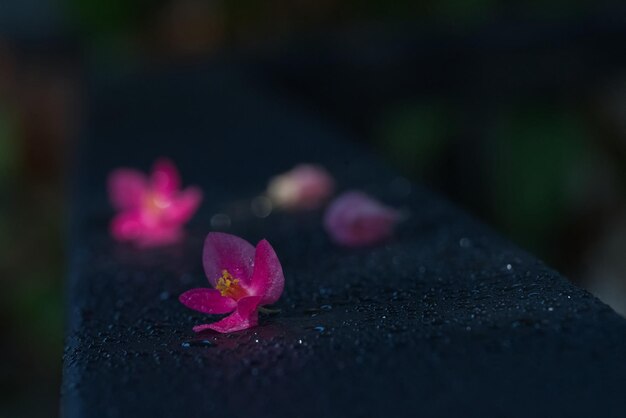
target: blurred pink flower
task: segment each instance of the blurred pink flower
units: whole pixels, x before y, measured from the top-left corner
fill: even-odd
[[[113,237],[121,241],[130,241],[142,247],[163,245],[177,241],[182,235],[182,227],[195,213],[202,199],[202,194],[200,188],[192,187],[181,190],[179,174],[176,168],[171,161],[162,158],[156,161],[150,176],[134,169],[120,168],[111,172],[108,179],[108,187],[109,197],[112,205],[118,212],[110,224],[110,231]]]
[[[327,200],[334,190],[334,181],[331,175],[321,166],[308,164],[299,164],[291,170],[285,173],[272,178],[269,183],[267,192],[269,197],[276,206],[289,210],[306,210],[317,209]]]
[[[221,333],[229,333],[250,328],[258,325],[258,311],[261,306],[275,303],[281,296],[284,286],[284,277],[281,264],[275,252],[267,240],[262,240],[254,247],[246,241],[236,236],[224,233],[210,232],[206,239],[203,252],[203,262],[205,273],[213,289],[207,288],[192,289],[180,295],[179,301],[189,308],[207,314],[223,314],[230,313],[230,315],[215,323],[199,325],[192,328],[196,332],[211,329]]]
[[[348,191],[339,196],[329,205],[324,217],[324,225],[327,232],[337,244],[354,247],[371,245],[379,243],[391,237],[396,224],[401,218],[400,212],[381,203],[362,192],[356,191]]]

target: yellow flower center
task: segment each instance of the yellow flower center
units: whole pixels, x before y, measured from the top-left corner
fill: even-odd
[[[240,284],[240,279],[234,279],[232,275],[226,270],[222,270],[222,276],[218,280],[216,285],[216,289],[220,292],[222,296],[231,298],[237,300],[241,299],[243,297],[248,296],[246,291]]]
[[[144,199],[144,206],[152,216],[158,217],[164,209],[168,208],[171,204],[170,200],[165,198],[157,193],[152,192],[148,193]]]

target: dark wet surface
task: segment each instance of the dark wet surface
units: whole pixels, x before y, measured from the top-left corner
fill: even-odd
[[[66,417],[299,417],[444,416],[448,417],[626,416],[626,322],[605,305],[458,210],[414,185],[409,194],[395,173],[344,141],[340,133],[258,86],[255,80],[230,68],[137,77],[102,87],[85,130],[80,162],[75,174],[68,294],[68,324],[63,391],[63,412]],[[201,264],[202,242],[218,212],[230,217],[230,227],[221,229],[254,242],[266,237],[276,249],[285,271],[286,287],[277,314],[261,315],[260,327],[231,335],[191,332],[192,326],[217,319],[188,310],[177,301],[178,295],[191,287],[208,286]],[[390,205],[411,211],[394,240],[376,248],[351,250],[334,247],[321,228],[321,211],[302,214],[271,213],[267,218],[254,217],[249,202],[264,189],[268,177],[288,169],[297,162],[321,162],[336,176],[341,189],[362,188]],[[107,171],[125,164],[145,169],[160,155],[170,156],[181,168],[184,183],[202,185],[206,197],[199,214],[188,227],[189,235],[180,245],[142,251],[110,241],[106,226],[111,215],[104,188]]]

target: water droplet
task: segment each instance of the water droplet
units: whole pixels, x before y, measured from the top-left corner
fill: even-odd
[[[313,328],[315,329],[313,330],[319,331],[317,332],[321,332],[325,331],[325,327],[321,326],[317,326]]]
[[[507,264],[506,267],[506,269],[510,271],[511,269],[512,271],[512,266],[511,264]]]
[[[190,274],[183,274],[180,278],[180,282],[184,284],[190,284],[194,282],[194,279],[192,275]]]
[[[214,345],[210,340],[206,339],[201,339],[199,340],[195,340],[185,341],[180,345],[184,348],[197,347],[210,347]]]
[[[211,225],[212,228],[219,229],[226,229],[230,228],[231,224],[231,220],[229,216],[225,214],[221,213],[216,213],[218,214],[213,215],[210,221]]]
[[[321,305],[320,308],[321,310],[326,311],[330,311],[332,308],[332,306],[328,304],[324,304],[326,305]]]
[[[271,214],[273,208],[271,200],[265,196],[258,196],[252,200],[251,205],[251,210],[254,215],[259,218],[265,218]]]
[[[299,344],[302,344],[302,340],[300,338],[298,341]]]
[[[548,311],[552,312],[553,310],[554,312],[554,308],[552,307],[548,307]]]

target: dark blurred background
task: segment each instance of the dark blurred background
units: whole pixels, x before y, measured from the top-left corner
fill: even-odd
[[[256,71],[273,88],[338,126],[398,169],[408,179],[425,184],[449,198],[599,296],[622,314],[626,312],[626,190],[626,5],[621,1],[530,0],[517,2],[490,0],[298,0],[233,1],[203,0],[0,0],[0,278],[3,290],[0,294],[0,417],[48,417],[57,415],[62,349],[63,315],[62,288],[65,271],[64,237],[67,199],[64,177],[89,97],[90,85],[131,74],[183,65],[206,65],[212,61],[233,60]]]

